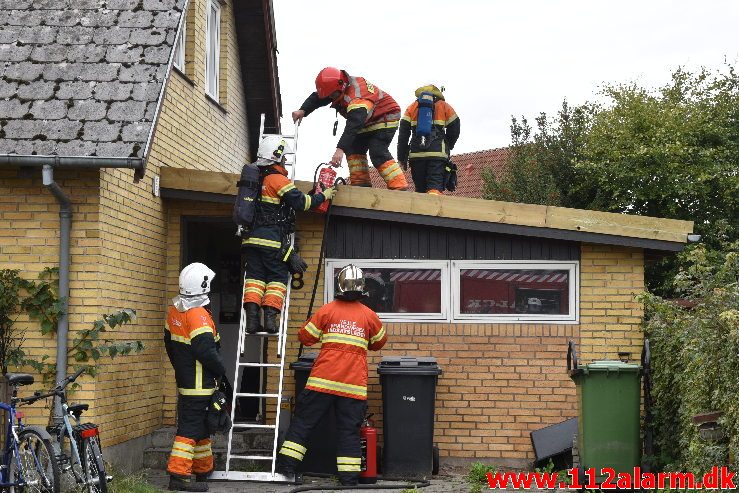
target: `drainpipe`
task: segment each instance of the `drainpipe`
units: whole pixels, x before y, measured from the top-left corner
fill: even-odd
[[[69,299],[70,238],[72,217],[71,202],[69,198],[54,179],[52,165],[44,164],[42,170],[42,179],[43,183],[56,199],[60,206],[59,214],[60,218],[59,296],[62,301],[62,311],[58,319],[57,334],[56,381],[60,381],[66,378],[69,323],[68,313]],[[60,416],[62,411],[60,400],[55,397],[55,415]]]

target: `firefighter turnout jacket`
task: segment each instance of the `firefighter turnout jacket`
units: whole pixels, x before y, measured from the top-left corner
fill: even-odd
[[[288,210],[305,211],[316,208],[325,201],[323,194],[305,194],[296,188],[293,182],[287,178],[287,172],[283,166],[272,164],[263,179],[261,192],[258,198],[257,207],[253,229],[246,238],[242,240],[242,245],[267,248],[279,249],[283,247],[288,235],[294,226],[292,217]]]
[[[376,86],[361,77],[352,77],[347,74],[348,82],[340,96],[334,100],[330,98],[319,99],[317,92],[312,93],[305,101],[300,109],[304,111],[306,116],[318,108],[329,105],[348,120],[337,146],[349,155],[351,145],[358,133],[359,134],[387,128],[397,128],[401,116],[399,104],[389,95]]]
[[[203,307],[192,308],[184,312],[179,312],[174,306],[170,306],[166,320],[164,337],[165,347],[171,363],[175,371],[175,377],[179,394],[185,396],[211,396],[216,388],[216,380],[226,373],[220,354],[220,339],[210,313]]]
[[[400,123],[398,138],[398,161],[403,162],[416,159],[432,159],[437,158],[445,160],[449,158],[450,153],[459,138],[460,132],[460,121],[454,109],[444,100],[440,98],[435,98],[433,117],[432,134],[426,145],[422,145],[420,137],[415,133],[418,117],[418,101],[414,101],[406,110]]]
[[[300,330],[298,336],[303,345],[310,346],[320,341],[322,345],[319,355],[314,364],[305,388],[316,391],[362,400],[367,400],[367,381],[368,377],[367,350],[380,350],[387,341],[386,331],[376,313],[358,301],[335,300],[320,308]]]

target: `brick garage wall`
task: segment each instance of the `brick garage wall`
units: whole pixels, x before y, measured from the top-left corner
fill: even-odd
[[[40,168],[22,172],[17,168],[2,168],[0,172],[0,269],[19,269],[21,278],[36,280],[45,267],[57,267],[59,262],[59,205],[51,193],[42,185]],[[70,343],[74,338],[74,332],[90,327],[100,314],[98,296],[100,288],[99,273],[101,254],[101,238],[98,220],[99,200],[98,194],[99,172],[95,170],[84,171],[64,169],[55,171],[54,178],[72,201],[73,220],[71,234],[70,298],[69,311]],[[47,356],[52,363],[56,356],[56,337],[41,335],[39,323],[22,313],[16,321],[16,329],[26,332],[23,347],[28,357],[40,360]],[[46,424],[49,413],[42,402],[24,409],[29,423]],[[92,377],[83,377],[81,389],[74,394],[76,399],[87,401],[94,399],[96,387]],[[46,388],[37,374],[33,387],[23,387],[20,394],[29,395],[33,390]],[[90,417],[94,419],[96,409],[92,407]],[[35,373],[31,368],[25,368],[27,372]]]
[[[479,460],[504,466],[528,466],[535,459],[529,432],[577,416],[575,387],[566,372],[566,342],[572,338],[579,343],[582,362],[598,359],[617,359],[619,350],[630,350],[637,359],[643,338],[639,326],[643,309],[632,297],[643,290],[643,252],[637,249],[583,244],[581,255],[581,324],[567,325],[491,324],[426,324],[386,323],[389,341],[385,349],[369,357],[369,412],[376,412],[377,425],[382,433],[381,389],[376,369],[382,356],[401,355],[434,356],[443,370],[437,388],[435,442],[439,444],[442,461],[446,463],[466,463]],[[297,330],[306,320],[322,236],[323,217],[315,214],[298,215],[301,254],[310,266],[305,276],[305,288],[291,294],[290,329],[287,345],[287,362],[296,361],[298,352]],[[285,392],[291,395],[294,384],[292,372],[286,369]],[[322,303],[324,281],[320,279],[314,312]],[[276,381],[270,380],[268,389],[275,390]]]

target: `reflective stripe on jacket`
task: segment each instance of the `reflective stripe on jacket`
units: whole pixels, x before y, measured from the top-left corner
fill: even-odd
[[[317,391],[363,400],[367,400],[367,381],[368,377],[367,358],[367,350],[380,350],[387,341],[386,331],[376,313],[358,301],[348,301],[336,300],[321,307],[316,313],[299,331],[298,336],[303,345],[310,346],[318,342],[322,343],[320,353],[314,364],[305,388]]]
[[[432,127],[437,136],[436,140],[431,138],[426,148],[422,148],[420,144],[420,138],[416,136],[415,132],[418,116],[418,102],[414,101],[405,111],[400,123],[398,138],[398,160],[404,162],[410,159],[424,159],[435,158],[448,159],[450,153],[457,141],[460,133],[460,120],[453,108],[445,100],[437,100],[434,105],[434,111]]]
[[[179,394],[200,396],[212,394],[216,386],[216,379],[222,376],[225,372],[220,353],[219,337],[215,325],[209,312],[203,307],[193,308],[184,312],[179,312],[174,306],[170,306],[168,311],[164,334],[165,347],[171,363],[175,371],[175,376]]]

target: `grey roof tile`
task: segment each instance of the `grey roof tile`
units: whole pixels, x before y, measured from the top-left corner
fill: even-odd
[[[94,29],[90,27],[83,27],[78,26],[74,27],[65,27],[59,28],[58,32],[57,43],[64,45],[83,45],[91,42],[94,33]]]
[[[96,84],[94,88],[95,99],[107,101],[124,101],[130,99],[134,84],[128,83],[123,83],[115,81],[116,82],[101,82]]]
[[[107,110],[107,104],[106,102],[90,99],[85,100],[76,100],[70,108],[68,115],[70,119],[82,121],[95,121],[105,118]]]
[[[55,89],[55,82],[39,81],[35,81],[30,83],[21,85],[19,86],[17,95],[19,99],[26,100],[45,100],[50,98],[54,95]]]
[[[77,45],[70,47],[67,56],[70,61],[77,62],[99,62],[104,61],[106,50],[105,46],[91,45]]]
[[[63,118],[68,114],[68,103],[60,100],[52,100],[50,101],[35,101],[31,107],[30,112],[36,120],[55,120]]]
[[[115,123],[97,122],[86,122],[84,126],[82,139],[92,141],[116,141],[121,132],[121,128],[122,124],[119,122]],[[124,139],[125,140],[137,140],[135,139]]]
[[[127,43],[131,34],[131,29],[118,26],[114,26],[112,27],[95,29],[93,37],[93,43],[100,45],[114,45]]]
[[[146,109],[146,102],[130,101],[124,102],[116,102],[112,103],[110,109],[107,114],[107,118],[110,120],[121,121],[125,122],[128,121],[139,121],[144,118]]]
[[[0,154],[55,154],[70,156],[141,156],[147,143],[180,18],[184,0],[0,0]]]
[[[57,154],[61,156],[90,156],[95,154],[97,147],[97,143],[92,141],[70,140],[72,141],[59,143],[57,147]]]
[[[88,99],[92,97],[92,93],[95,82],[61,82],[55,96],[61,100],[76,99]],[[102,82],[97,84],[103,84]]]

